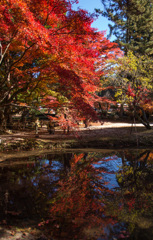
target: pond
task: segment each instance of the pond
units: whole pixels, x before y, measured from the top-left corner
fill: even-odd
[[[39,156],[33,156],[26,158],[9,159],[0,164],[0,223],[5,223],[9,225],[17,225],[23,222],[33,223],[43,231],[47,231],[47,234],[54,240],[68,239],[87,240],[116,240],[120,239],[137,240],[153,240],[153,150],[130,150],[114,151],[91,150],[93,151],[82,150],[82,152],[71,152],[46,154]]]

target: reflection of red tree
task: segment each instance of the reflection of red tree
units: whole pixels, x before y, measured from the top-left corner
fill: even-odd
[[[107,170],[102,163],[112,160],[112,165],[115,156],[97,159],[97,160],[90,158],[88,154],[81,154],[71,159],[71,168],[67,171],[66,178],[58,181],[58,189],[53,197],[50,209],[50,219],[46,221],[49,230],[56,239],[76,239],[80,240],[85,239],[89,239],[96,240],[100,235],[104,235],[104,228],[110,226],[110,230],[108,239],[112,236],[118,239],[125,238],[126,240],[129,236],[134,236],[133,239],[137,239],[137,234],[141,236],[142,224],[144,220],[147,224],[152,224],[152,217],[153,207],[151,199],[152,199],[152,182],[150,178],[152,171],[151,159],[149,157],[149,165],[147,164],[147,159],[150,154],[146,151],[135,157],[127,156],[125,150],[122,156],[122,167],[116,176],[121,187],[116,192],[108,189],[106,183],[103,178],[104,174],[115,173],[112,171],[107,173]],[[119,223],[127,223],[127,225],[124,225]],[[125,160],[129,157],[129,161]],[[103,236],[104,240],[107,236]],[[113,227],[112,225],[117,222]]]
[[[67,234],[67,240],[70,235],[71,239],[84,239],[84,234],[91,233],[94,227],[94,237],[96,237],[96,230],[98,230],[98,234],[100,235],[104,234],[104,227],[110,223],[113,224],[114,222],[113,217],[106,216],[105,196],[113,193],[104,186],[104,182],[101,176],[103,171],[96,169],[93,165],[93,160],[91,159],[86,160],[81,153],[78,157],[75,155],[72,161],[71,170],[66,178],[58,182],[59,188],[57,192],[54,197],[54,204],[52,205],[50,210],[51,214],[51,218],[55,224],[54,226],[54,230],[58,228],[58,235],[60,231]],[[73,238],[72,237],[73,233]]]

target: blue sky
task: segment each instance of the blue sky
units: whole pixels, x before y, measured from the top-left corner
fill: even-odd
[[[82,9],[84,9],[91,13],[93,13],[95,8],[97,8],[103,10],[103,6],[101,2],[101,0],[79,0],[79,3],[77,4],[73,4],[73,9],[77,10],[77,6],[78,7]],[[92,27],[96,28],[100,31],[107,30],[106,36],[109,32],[108,22],[107,18],[105,18],[101,16],[99,16],[98,19],[96,19],[92,25]]]

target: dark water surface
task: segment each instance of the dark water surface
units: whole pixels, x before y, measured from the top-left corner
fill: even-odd
[[[153,240],[153,150],[128,150],[103,152],[94,150],[95,152],[48,154],[19,159],[12,159],[0,164],[0,223],[6,222],[11,225],[18,225],[24,222],[34,222],[37,227],[48,232],[52,239],[59,240],[63,239],[94,240],[116,240],[120,239],[137,240]]]

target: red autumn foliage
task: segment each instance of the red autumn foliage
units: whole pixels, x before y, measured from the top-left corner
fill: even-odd
[[[107,183],[104,182],[102,175],[105,171],[104,169],[94,167],[94,163],[97,164],[94,159],[86,159],[86,155],[82,154],[77,155],[74,155],[73,159],[71,159],[71,168],[63,180],[58,181],[58,188],[53,197],[53,204],[51,204],[50,213],[50,220],[47,222],[53,227],[54,225],[54,230],[56,233],[56,226],[63,229],[68,235],[70,230],[76,237],[76,239],[83,239],[84,229],[87,231],[92,228],[98,228],[98,235],[104,234],[104,228],[109,224],[115,224],[115,216],[104,216],[107,215],[107,210],[106,206],[105,197],[113,194],[113,192],[107,188]],[[110,161],[107,158],[106,161]],[[69,225],[71,227],[69,230]]]
[[[34,103],[38,99],[44,100],[38,104],[53,109],[63,108],[66,100],[66,107],[71,109],[69,114],[75,111],[78,117],[97,118],[96,114],[93,109],[94,103],[98,98],[96,94],[100,87],[100,78],[103,74],[106,59],[114,58],[119,54],[119,50],[116,44],[112,43],[104,37],[104,33],[97,31],[90,26],[94,19],[85,11],[81,9],[77,11],[72,10],[71,3],[76,1],[70,1],[62,0],[58,1],[52,0],[42,0],[41,4],[35,0],[2,0],[0,6],[0,17],[2,20],[0,23],[0,47],[1,53],[0,60],[0,64],[2,71],[2,79],[1,83],[2,87],[0,102],[1,107],[14,103],[26,102],[28,104]]]

